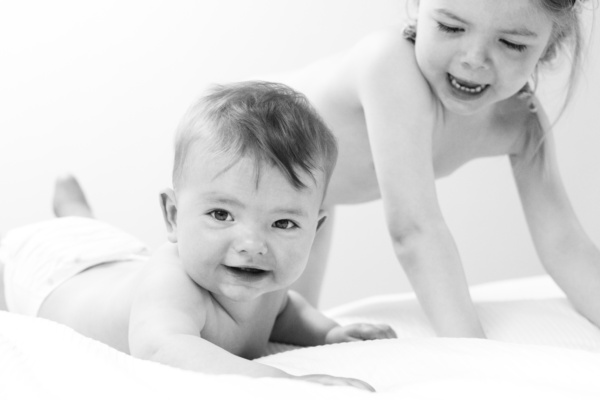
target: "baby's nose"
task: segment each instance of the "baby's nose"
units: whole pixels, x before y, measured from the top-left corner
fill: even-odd
[[[246,253],[250,255],[265,255],[268,250],[267,246],[266,241],[263,237],[256,232],[246,232],[238,237],[233,246],[236,251],[240,253]]]

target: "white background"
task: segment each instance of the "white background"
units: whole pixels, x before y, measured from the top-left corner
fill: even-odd
[[[289,70],[348,47],[373,30],[403,22],[404,0],[329,0],[109,1],[19,1],[0,2],[0,234],[24,223],[52,217],[50,204],[53,180],[59,172],[70,171],[78,176],[98,217],[135,234],[154,247],[165,239],[158,203],[158,191],[170,184],[173,131],[181,115],[204,84]],[[529,238],[506,158],[475,161],[438,183],[439,196],[447,220],[456,238],[470,284],[543,273]],[[326,308],[371,295],[410,290],[400,266],[396,263],[384,226],[380,201],[367,204],[341,208],[335,223],[336,232],[321,305]],[[578,92],[555,128],[562,173],[576,211],[593,240],[600,245],[600,76],[600,28],[594,30]],[[540,93],[550,110],[556,109],[559,85],[554,83]],[[560,83],[558,73],[545,80]]]

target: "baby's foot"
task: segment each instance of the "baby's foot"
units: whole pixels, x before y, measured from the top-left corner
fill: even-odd
[[[93,214],[81,187],[75,177],[68,174],[57,177],[55,184],[55,188],[53,200],[53,208],[54,212],[57,217],[76,216],[93,218]]]

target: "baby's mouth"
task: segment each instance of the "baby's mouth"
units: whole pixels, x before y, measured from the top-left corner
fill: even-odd
[[[259,276],[268,273],[269,271],[258,268],[247,266],[232,266],[224,265],[228,271],[229,271],[236,274],[244,275],[248,275]]]
[[[481,93],[487,89],[491,85],[487,84],[478,84],[471,82],[464,81],[457,78],[450,74],[448,74],[448,80],[452,87],[457,90],[461,92],[476,95]]]

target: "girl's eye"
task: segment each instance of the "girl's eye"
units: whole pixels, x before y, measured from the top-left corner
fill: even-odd
[[[219,221],[233,221],[233,219],[229,212],[219,209],[211,212],[208,214],[211,216],[215,219]]]
[[[515,51],[522,52],[526,50],[527,48],[527,46],[525,45],[517,44],[503,39],[499,40],[508,48]]]
[[[437,24],[437,28],[441,31],[447,33],[458,33],[462,31],[462,28],[452,27],[438,22]]]
[[[280,229],[285,229],[285,230],[289,229],[293,229],[299,227],[294,222],[290,220],[284,219],[285,220],[280,220],[276,221],[273,223],[273,227]]]

